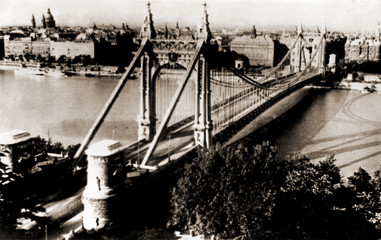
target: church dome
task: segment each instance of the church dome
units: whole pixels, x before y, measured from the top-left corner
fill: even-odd
[[[48,7],[47,16],[46,20],[54,21],[54,18],[50,11],[50,7],[49,9]]]

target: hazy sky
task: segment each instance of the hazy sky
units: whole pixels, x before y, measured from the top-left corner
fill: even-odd
[[[223,26],[230,27],[248,27],[254,24],[263,27],[275,25],[297,25],[301,20],[304,26],[313,26],[326,24],[329,29],[364,31],[373,31],[377,26],[377,22],[381,20],[381,0],[207,0],[211,28]],[[141,25],[146,11],[146,0],[0,0],[0,26],[9,25],[30,25],[31,14],[35,15],[37,25],[41,25],[41,19],[43,12],[46,16],[47,8],[50,8],[57,25],[83,25],[88,26],[94,24],[112,24],[120,26],[122,22],[132,25]],[[182,25],[196,26],[200,20],[203,9],[202,4],[204,0],[151,0],[151,7],[155,24],[162,27],[166,22],[169,27],[173,27],[177,21]]]

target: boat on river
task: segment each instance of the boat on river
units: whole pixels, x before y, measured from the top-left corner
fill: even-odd
[[[14,70],[14,73],[17,75],[34,75],[43,76],[47,75],[47,71],[45,69],[39,68],[35,68],[19,67]]]
[[[38,65],[37,67],[27,67],[24,65],[23,65],[20,67],[15,69],[14,72],[17,75],[28,75],[47,76],[53,76],[55,77],[60,76],[64,76],[64,73],[61,71],[54,68],[42,68]]]

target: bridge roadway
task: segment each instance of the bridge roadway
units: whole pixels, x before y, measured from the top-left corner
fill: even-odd
[[[141,171],[151,171],[171,161],[178,159],[186,153],[196,148],[194,142],[193,121],[189,120],[178,126],[172,127],[172,129],[166,132],[159,142],[158,145],[150,159]],[[82,189],[75,193],[68,198],[40,205],[46,210],[43,216],[54,221],[60,221],[60,229],[52,227],[48,228],[48,236],[54,238],[55,238],[65,230],[72,229],[81,225],[81,216],[83,209],[81,202]],[[149,146],[149,142],[138,142],[126,147],[126,155],[125,153],[126,164],[129,162],[141,162]],[[292,82],[295,77],[291,76],[286,78],[282,79],[282,85],[284,86]],[[309,73],[303,79],[313,78],[319,74],[314,73]],[[265,101],[260,101],[253,109],[261,108]],[[275,81],[271,81],[266,84],[268,88],[274,85]],[[284,90],[279,90],[273,93],[276,95]],[[65,218],[65,220],[61,222],[60,218]],[[269,108],[262,109],[259,111],[264,111]],[[270,97],[275,97],[272,93]],[[279,86],[279,81],[276,85]]]
[[[148,169],[154,169],[158,166],[165,165],[168,161],[177,159],[185,153],[195,148],[193,141],[194,134],[193,131],[193,123],[195,122],[190,120],[184,124],[178,127],[173,130],[167,132],[164,136],[162,136],[151,158],[144,167]],[[130,152],[126,155],[126,161],[139,162],[142,160],[149,147],[149,143],[143,143],[142,142],[140,146],[138,142],[133,145],[135,149]],[[275,81],[270,81],[266,82],[265,86],[270,88],[276,85],[280,90],[275,91],[268,97],[271,98],[283,91],[280,89],[283,89],[295,79],[295,75],[291,75],[293,76],[286,77],[281,80],[281,82]],[[313,72],[309,72],[304,75],[302,79],[307,79],[312,78],[319,75]],[[264,99],[265,101],[261,101],[255,105],[251,107],[252,111],[259,107],[268,99]],[[215,105],[212,109],[212,112],[217,110]],[[227,103],[224,105],[229,106],[231,103]],[[244,111],[244,114],[247,114],[247,111]],[[243,94],[242,98],[246,97]],[[219,105],[218,108],[222,108]]]

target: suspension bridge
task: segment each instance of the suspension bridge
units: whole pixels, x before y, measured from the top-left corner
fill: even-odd
[[[259,116],[310,84],[323,79],[325,72],[325,43],[326,31],[324,26],[314,41],[303,33],[301,25],[297,28],[297,35],[287,53],[277,66],[269,70],[264,76],[253,78],[247,75],[242,71],[231,66],[217,63],[215,47],[209,25],[206,4],[204,6],[203,20],[197,29],[195,40],[158,39],[153,22],[149,3],[147,13],[140,34],[140,46],[130,64],[102,109],[74,157],[74,170],[85,160],[85,150],[88,162],[87,171],[87,184],[82,197],[84,205],[83,225],[85,229],[100,229],[107,226],[112,214],[112,202],[115,196],[114,189],[115,181],[111,181],[115,176],[110,173],[115,164],[110,156],[117,153],[117,161],[121,160],[122,165],[133,164],[139,169],[153,171],[169,162],[179,158],[198,147],[208,148],[217,141],[225,145],[235,141],[240,132],[244,131]],[[136,68],[140,73],[140,107],[138,119],[138,141],[128,146],[123,146],[114,141],[109,141],[104,153],[95,147],[89,145]],[[279,78],[277,72],[283,69],[287,64],[291,65],[289,73]],[[57,219],[60,213],[52,213]],[[73,202],[81,201],[77,198]]]
[[[198,29],[194,40],[162,39],[156,39],[156,33],[153,23],[151,9],[148,3],[148,11],[140,35],[141,39],[140,46],[128,68],[122,77],[83,141],[80,148],[75,156],[75,166],[79,163],[85,150],[88,146],[135,69],[140,65],[140,113],[138,119],[138,142],[126,147],[125,152],[126,162],[133,162],[141,168],[156,169],[158,165],[166,162],[183,152],[189,151],[197,146],[208,148],[212,145],[212,141],[228,141],[230,136],[234,136],[234,131],[239,131],[249,120],[254,118],[287,96],[309,84],[322,78],[325,70],[325,39],[326,31],[324,26],[318,39],[313,46],[308,46],[310,41],[304,36],[302,27],[298,25],[297,36],[289,50],[279,64],[262,77],[254,79],[246,75],[241,71],[232,67],[214,64],[214,49],[211,32],[209,26],[206,4],[204,6],[203,20]],[[274,75],[290,61],[290,55],[296,53],[294,68],[290,75],[275,79]]]

